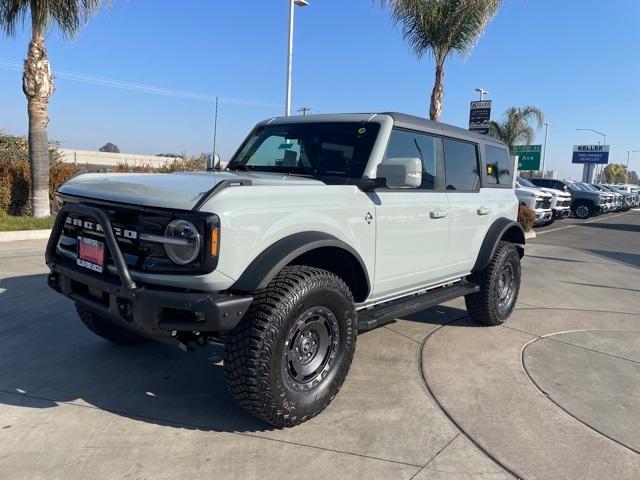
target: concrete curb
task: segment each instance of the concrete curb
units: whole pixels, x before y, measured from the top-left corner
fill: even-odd
[[[48,239],[51,233],[51,229],[43,229],[41,230],[28,230],[12,231],[0,232],[0,242],[19,241],[28,240],[43,239]]]
[[[537,236],[535,231],[531,230],[532,231],[525,232],[525,239],[532,239],[537,237],[535,236]]]

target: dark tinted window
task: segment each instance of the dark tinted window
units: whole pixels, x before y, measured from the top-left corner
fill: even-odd
[[[477,188],[479,184],[479,177],[477,157],[477,148],[475,144],[448,139],[443,139],[444,149],[445,171],[445,181],[447,190],[463,191],[471,191]]]
[[[259,126],[255,129],[229,164],[227,168],[231,170],[270,171],[304,174],[321,177],[361,178],[379,131],[379,123],[320,123],[297,123]]]
[[[435,137],[413,132],[398,130],[394,130],[391,135],[387,149],[386,158],[417,158],[421,159],[423,167],[422,181],[421,188],[426,189],[435,189],[437,145],[438,141]]]
[[[486,156],[485,163],[486,180],[488,185],[511,185],[512,181],[512,163],[506,149],[499,148],[487,145],[485,148],[485,152]]]

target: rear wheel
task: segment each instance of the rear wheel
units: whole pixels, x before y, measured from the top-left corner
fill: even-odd
[[[470,279],[478,284],[480,288],[478,292],[465,296],[466,309],[472,319],[488,325],[499,325],[504,323],[510,316],[516,303],[519,292],[521,276],[520,257],[514,244],[502,241],[498,245],[489,265],[483,270],[472,275]]]
[[[121,345],[134,345],[144,343],[148,341],[148,339],[139,335],[131,330],[119,325],[112,321],[77,303],[76,304],[76,309],[82,323],[91,331],[95,334],[113,343]]]
[[[348,286],[337,275],[321,269],[304,266],[288,266],[283,269],[266,288],[257,294],[249,310],[241,322],[226,338],[224,363],[225,375],[230,392],[240,405],[254,415],[272,425],[282,427],[297,425],[320,413],[332,400],[338,392],[347,374],[355,351],[357,324],[354,300]]]

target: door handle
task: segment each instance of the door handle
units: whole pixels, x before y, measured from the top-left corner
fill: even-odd
[[[448,211],[444,210],[435,210],[430,212],[430,218],[435,219],[445,218],[448,215]]]
[[[477,210],[477,214],[480,215],[488,215],[490,212],[491,214],[491,208],[487,207],[479,207]]]

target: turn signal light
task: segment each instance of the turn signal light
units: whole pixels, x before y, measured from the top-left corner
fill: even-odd
[[[210,237],[210,254],[213,256],[218,256],[220,239],[219,237],[220,231],[219,227],[216,227],[211,230]]]

